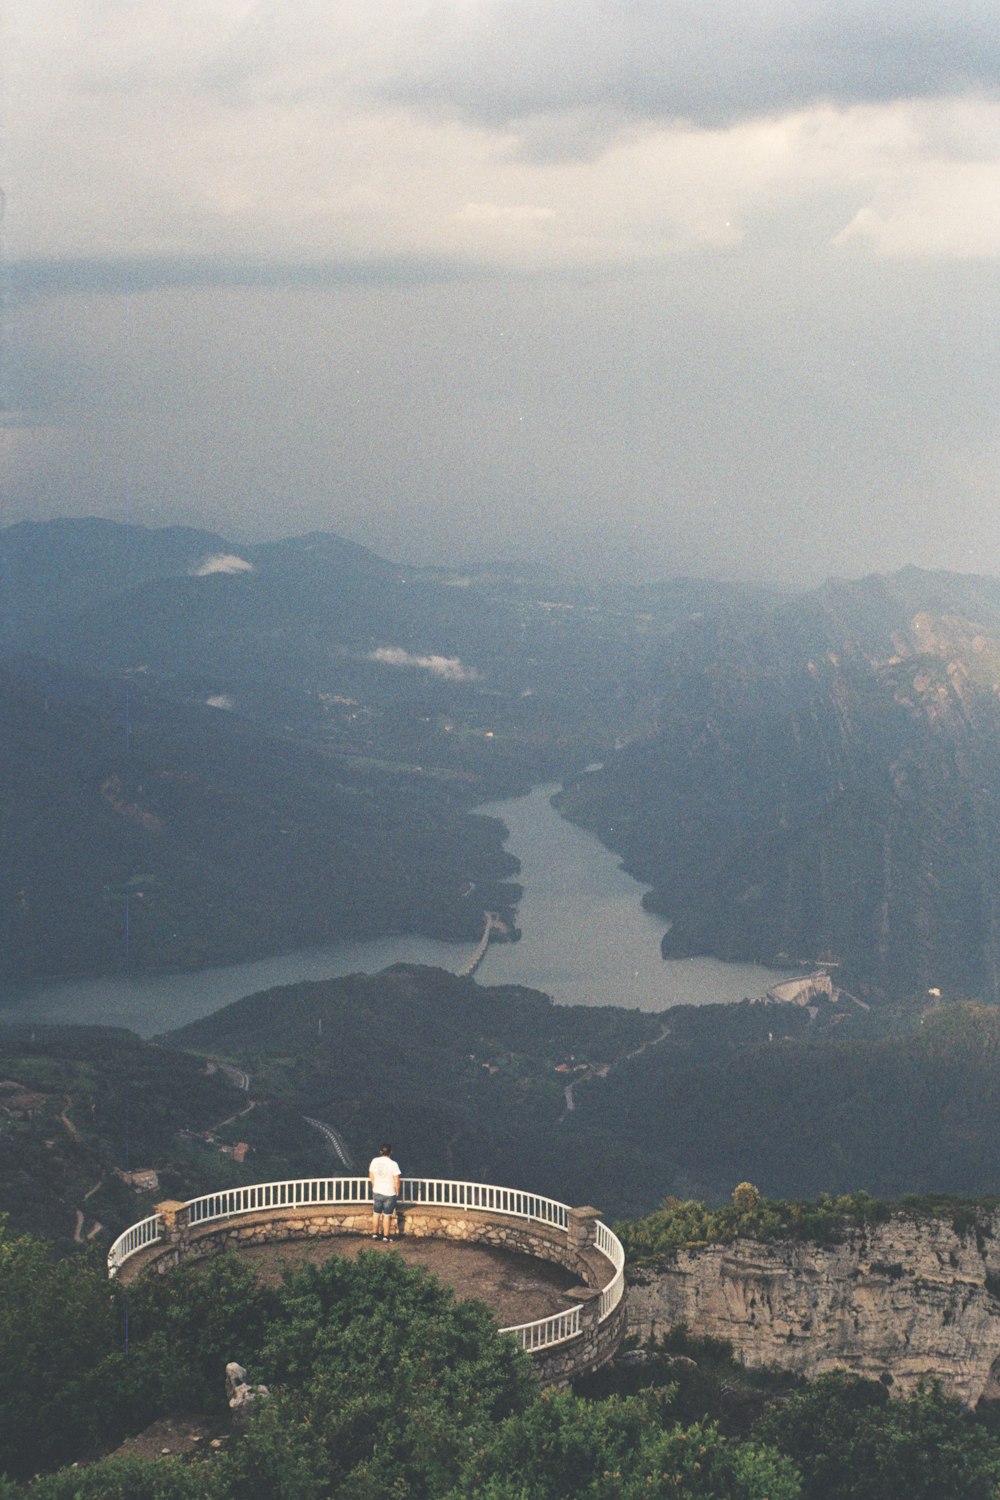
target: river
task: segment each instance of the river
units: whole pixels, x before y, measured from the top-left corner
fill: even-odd
[[[717,1003],[762,994],[778,977],[760,966],[700,958],[663,961],[659,953],[665,922],[641,909],[642,886],[620,868],[617,858],[592,835],[564,820],[549,803],[554,786],[536,788],[525,797],[485,805],[478,810],[502,819],[511,833],[507,846],[520,860],[524,896],[518,914],[523,939],[514,944],[491,944],[476,977],[483,984],[520,984],[545,991],[559,1004],[613,1004],[656,1012],[677,1004]],[[344,942],[196,972],[43,981],[6,986],[0,1003],[0,1021],[121,1025],[147,1037],[200,1018],[245,995],[285,984],[383,968],[401,961],[459,969],[476,947],[405,935],[360,942]]]

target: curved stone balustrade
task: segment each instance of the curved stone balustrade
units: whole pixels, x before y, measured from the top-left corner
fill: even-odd
[[[543,1384],[565,1384],[574,1376],[599,1367],[616,1352],[625,1328],[624,1250],[593,1208],[572,1208],[539,1195],[493,1185],[424,1178],[403,1178],[400,1204],[406,1235],[477,1243],[521,1253],[568,1267],[581,1281],[570,1293],[574,1305],[551,1316],[502,1330],[518,1337]],[[364,1233],[370,1212],[371,1184],[366,1177],[329,1177],[260,1184],[213,1193],[189,1201],[161,1203],[154,1214],[130,1227],[114,1242],[108,1256],[109,1275],[116,1276],[127,1263],[131,1274],[151,1267],[163,1273],[185,1258],[207,1255],[216,1249],[274,1241]]]

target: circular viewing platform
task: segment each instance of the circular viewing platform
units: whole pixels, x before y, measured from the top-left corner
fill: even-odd
[[[329,1177],[260,1184],[209,1194],[184,1203],[169,1201],[118,1237],[108,1255],[109,1274],[127,1281],[147,1271],[167,1272],[182,1260],[203,1257],[219,1249],[237,1250],[260,1264],[262,1274],[336,1253],[354,1254],[361,1249],[400,1254],[406,1261],[424,1266],[462,1297],[475,1296],[489,1305],[530,1356],[542,1384],[560,1385],[605,1363],[616,1352],[625,1328],[624,1250],[594,1208],[572,1208],[539,1195],[493,1185],[424,1178],[403,1178],[400,1198],[399,1239],[387,1245],[370,1241],[371,1185],[366,1177]]]

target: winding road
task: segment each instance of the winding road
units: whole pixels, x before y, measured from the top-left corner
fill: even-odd
[[[669,1025],[663,1024],[658,1035],[645,1041],[621,1058],[618,1063],[587,1070],[564,1088],[565,1108],[557,1123],[565,1119],[567,1115],[575,1109],[574,1091],[578,1084],[587,1082],[595,1076],[605,1076],[615,1067],[640,1054],[648,1048],[660,1044],[670,1033]]]
[[[353,1169],[354,1163],[346,1144],[338,1131],[333,1127],[317,1119],[302,1116],[306,1123],[313,1127],[324,1135],[345,1167],[349,1170]]]
[[[354,1166],[353,1159],[344,1139],[338,1130],[325,1122],[302,1115],[305,1122],[323,1135],[331,1146],[344,1167],[351,1171]],[[251,1078],[248,1072],[231,1064],[218,1062],[213,1065],[226,1076],[232,1084],[242,1092],[249,1094]],[[220,1124],[226,1125],[255,1109],[256,1101],[251,1099],[247,1106]]]

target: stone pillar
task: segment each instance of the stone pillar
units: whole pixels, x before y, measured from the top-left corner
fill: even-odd
[[[601,1218],[600,1210],[590,1206],[569,1209],[567,1214],[568,1224],[568,1243],[571,1250],[579,1255],[596,1244],[596,1223]]]
[[[176,1200],[166,1200],[154,1206],[154,1210],[161,1218],[163,1229],[162,1245],[165,1252],[175,1252],[165,1257],[166,1265],[175,1264],[184,1255],[189,1243],[189,1210],[187,1204]]]

